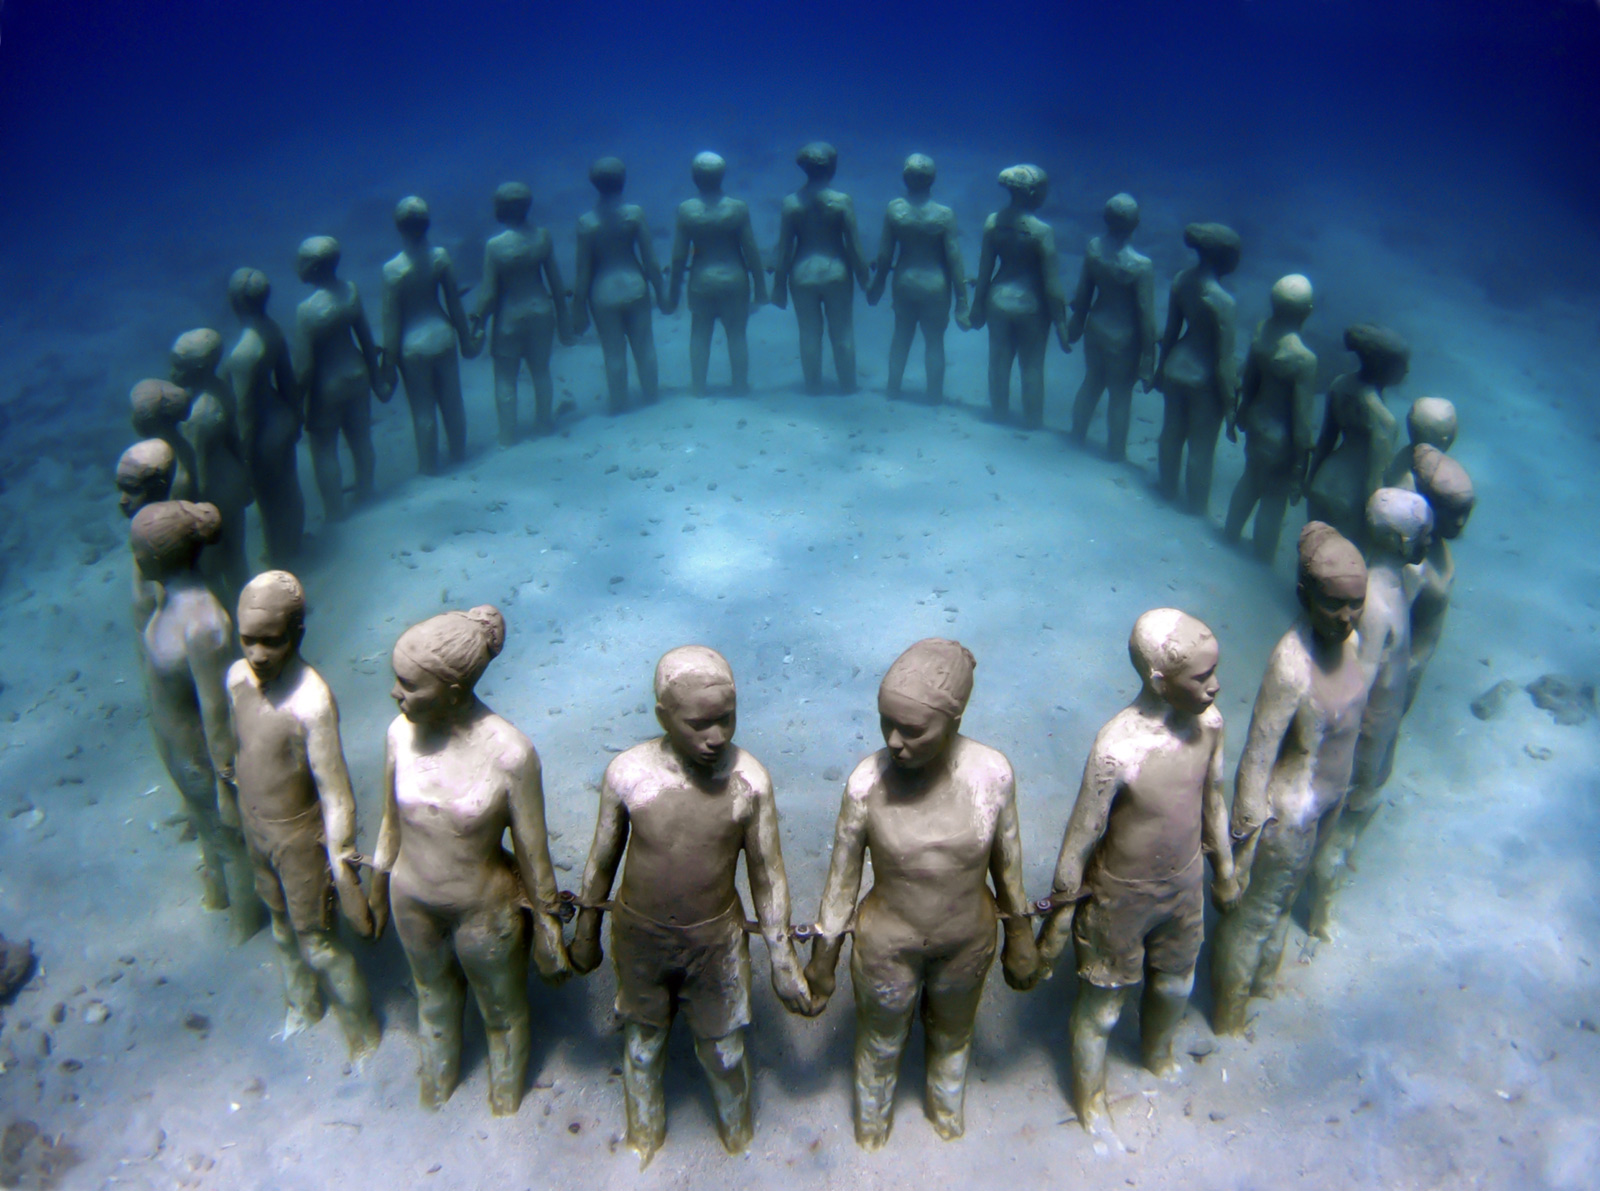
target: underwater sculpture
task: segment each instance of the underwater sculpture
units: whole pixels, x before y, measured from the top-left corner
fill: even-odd
[[[173,456],[173,472],[166,500],[192,500],[196,498],[198,466],[193,447],[182,431],[181,425],[189,416],[193,401],[192,392],[166,380],[151,378],[139,381],[130,391],[131,423],[135,431],[146,439],[158,439],[167,445]]]
[[[976,666],[971,654],[954,640],[924,639],[908,648],[887,671],[877,697],[886,747],[861,761],[847,780],[806,978],[819,1007],[831,996],[844,935],[854,932],[850,968],[856,1008],[854,1063],[854,1121],[857,1144],[873,1151],[889,1138],[899,1063],[915,1013],[922,1013],[926,1050],[925,1111],[939,1137],[956,1138],[964,1132],[964,1096],[976,1014],[995,949],[995,927],[1003,926],[1002,966],[1007,985],[1020,990],[1031,988],[1043,974],[1022,882],[1022,862],[1013,770],[1004,755],[958,733]],[[865,856],[870,850],[874,885],[857,907]]]
[[[574,295],[572,321],[575,334],[586,332],[591,316],[602,347],[610,413],[621,413],[627,402],[627,356],[631,348],[644,402],[655,402],[659,392],[658,362],[653,337],[651,293],[664,313],[669,308],[663,277],[655,256],[653,242],[640,206],[620,201],[626,180],[625,164],[615,156],[594,161],[588,175],[597,192],[595,207],[578,218]]]
[[[297,578],[276,569],[255,576],[240,595],[236,627],[243,657],[228,669],[226,687],[237,746],[235,776],[240,824],[253,869],[256,892],[268,910],[289,1006],[282,1033],[290,1037],[323,1018],[325,985],[352,1059],[375,1051],[382,1034],[361,972],[338,935],[334,901],[358,934],[371,938],[374,920],[357,878],[355,799],[342,749],[337,702],[321,676],[300,657],[299,648],[305,632],[305,594]]]
[[[1315,384],[1317,359],[1301,338],[1301,330],[1313,307],[1312,285],[1303,275],[1291,274],[1279,279],[1270,290],[1272,314],[1259,325],[1246,356],[1237,409],[1226,419],[1229,441],[1236,441],[1238,427],[1245,435],[1245,469],[1232,494],[1224,528],[1226,538],[1239,542],[1245,525],[1254,510],[1253,546],[1256,557],[1269,564],[1275,556],[1288,503],[1301,500],[1308,460],[1315,441]]]
[[[766,280],[746,203],[722,193],[726,165],[718,154],[703,151],[692,160],[691,175],[700,195],[680,203],[677,211],[666,312],[676,311],[688,276],[688,303],[691,315],[690,348],[691,391],[696,395],[705,395],[714,323],[721,320],[727,338],[733,393],[748,393],[749,358],[746,326],[752,309],[768,302]]]
[[[1337,814],[1347,790],[1369,682],[1353,631],[1365,599],[1368,572],[1358,549],[1329,525],[1312,521],[1299,534],[1297,595],[1305,612],[1275,645],[1262,680],[1237,773],[1230,819],[1239,901],[1224,913],[1215,933],[1211,964],[1215,999],[1213,1026],[1218,1034],[1243,1034],[1249,997],[1271,997],[1290,922],[1291,908],[1310,871],[1318,835]]]
[[[161,438],[144,439],[129,447],[118,460],[115,477],[120,511],[131,520],[144,506],[168,500],[176,467],[176,458],[170,445]],[[142,634],[161,597],[160,585],[144,578],[136,562],[132,571],[132,619],[135,630],[142,640]]]
[[[448,250],[426,241],[431,221],[427,202],[414,195],[401,199],[393,216],[404,247],[384,265],[381,329],[383,389],[393,391],[397,368],[410,409],[420,471],[428,476],[439,473],[438,436],[441,421],[451,462],[463,461],[466,453],[465,410],[461,391],[458,354],[471,359],[482,346],[472,335],[461,299],[461,291]]]
[[[1153,262],[1131,246],[1130,238],[1139,221],[1139,208],[1133,196],[1121,192],[1106,202],[1103,215],[1107,232],[1089,241],[1073,298],[1066,342],[1085,341],[1085,376],[1075,398],[1072,414],[1072,435],[1083,444],[1102,392],[1107,392],[1107,456],[1114,461],[1125,460],[1134,384],[1153,381],[1156,345]]]
[[[1420,494],[1380,487],[1367,503],[1367,590],[1362,612],[1357,624],[1358,655],[1368,675],[1369,688],[1354,754],[1349,788],[1340,813],[1323,826],[1313,861],[1312,901],[1309,927],[1312,934],[1324,940],[1333,938],[1332,905],[1336,892],[1348,881],[1350,853],[1378,811],[1382,789],[1391,775],[1409,676],[1411,607],[1417,586],[1412,576],[1427,551],[1433,520],[1428,503]]]
[[[212,548],[201,556],[201,568],[225,608],[231,607],[252,572],[247,560],[245,510],[252,502],[251,482],[239,436],[235,398],[229,384],[217,371],[222,359],[223,342],[218,332],[205,327],[181,334],[171,348],[171,381],[192,393],[190,412],[181,429],[193,448],[196,465],[195,484],[198,500],[215,506],[223,516],[219,534]]]
[[[1130,990],[1144,981],[1140,1006],[1141,1062],[1159,1076],[1177,1071],[1172,1045],[1187,1006],[1203,936],[1205,855],[1211,859],[1217,903],[1230,907],[1238,897],[1223,788],[1223,718],[1216,708],[1218,643],[1204,623],[1175,609],[1156,609],[1138,618],[1129,641],[1129,655],[1143,683],[1137,699],[1099,730],[1086,762],[1080,789],[1065,832],[1048,913],[1039,930],[1040,959],[1049,965],[1074,941],[1079,982],[1071,1019],[1072,1090],[1079,1123],[1093,1132],[1106,1123],[1106,1048]]]
[[[1419,446],[1428,445],[1443,453],[1448,453],[1458,434],[1458,419],[1454,404],[1445,398],[1425,396],[1414,400],[1406,416],[1408,443],[1397,450],[1383,478],[1383,486],[1417,490],[1413,467],[1414,449]]]
[[[1361,361],[1358,371],[1341,375],[1333,381],[1327,395],[1323,423],[1307,471],[1306,494],[1308,517],[1328,523],[1358,544],[1364,536],[1366,503],[1379,487],[1395,453],[1396,420],[1384,403],[1383,390],[1404,380],[1409,370],[1409,347],[1392,331],[1368,324],[1357,324],[1346,330],[1343,343]]]
[[[870,274],[861,244],[852,199],[831,185],[837,166],[837,150],[830,144],[815,141],[802,147],[795,160],[808,177],[805,185],[783,199],[771,299],[774,306],[785,308],[792,290],[799,335],[799,348],[805,391],[813,395],[822,393],[822,343],[825,326],[831,347],[840,392],[853,394],[857,387],[853,311],[854,287],[870,285]]]
[[[372,497],[376,461],[371,429],[371,395],[386,402],[393,394],[393,384],[382,376],[378,350],[356,285],[336,276],[342,250],[336,238],[316,235],[302,242],[297,253],[297,276],[315,290],[297,305],[294,356],[297,381],[306,403],[305,418],[317,486],[326,522],[342,520],[345,510],[338,444],[342,434],[354,464],[354,498],[358,503]]]
[[[420,1103],[434,1109],[445,1103],[459,1082],[465,993],[470,986],[484,1023],[487,1041],[490,1109],[496,1117],[515,1113],[522,1098],[531,1040],[527,982],[530,920],[533,958],[543,979],[557,983],[570,975],[546,830],[540,758],[528,738],[486,706],[473,689],[504,643],[505,623],[498,609],[488,605],[438,615],[406,629],[393,648],[394,696],[401,710],[386,733],[383,817],[376,844],[369,896],[377,938],[392,917],[410,968],[418,999]],[[513,850],[508,856],[501,841],[509,828]]]
[[[1423,443],[1413,449],[1413,473],[1417,487],[1432,509],[1434,523],[1427,554],[1420,569],[1420,586],[1411,605],[1410,664],[1404,707],[1409,712],[1442,634],[1456,573],[1450,542],[1461,536],[1475,505],[1475,492],[1469,475],[1459,463],[1443,453],[1443,449]]]
[[[573,968],[585,974],[599,966],[601,913],[611,910],[611,951],[617,977],[616,1009],[625,1030],[623,1073],[628,1143],[646,1165],[665,1140],[666,1116],[662,1083],[670,1025],[681,1010],[693,1038],[695,1052],[711,1086],[719,1136],[728,1152],[743,1152],[752,1138],[750,1065],[743,1036],[750,1021],[750,970],[746,922],[735,880],[741,851],[762,936],[769,949],[774,991],[789,1010],[807,1015],[821,1010],[811,999],[791,937],[789,896],[770,776],[754,757],[731,742],[736,724],[736,693],[730,668],[722,655],[702,645],[673,648],[659,660],[655,673],[656,716],[664,735],[619,753],[605,771],[593,844],[585,867],[571,952]],[[615,898],[609,892],[626,850],[626,862]]]
[[[486,242],[482,275],[474,308],[469,320],[474,341],[481,339],[486,323],[494,322],[488,341],[493,362],[498,444],[505,448],[516,440],[518,380],[524,361],[531,376],[535,402],[534,434],[543,434],[553,429],[553,385],[551,361],[554,340],[558,335],[564,347],[574,342],[566,291],[548,230],[527,223],[533,195],[525,184],[513,182],[496,187],[493,198],[495,217],[506,228]]]
[[[284,334],[265,310],[271,289],[267,278],[258,269],[240,268],[229,278],[229,301],[243,328],[223,367],[236,400],[239,433],[263,527],[268,562],[281,566],[298,554],[304,527],[305,507],[299,480],[296,452],[303,421],[303,398],[297,383]]]
[[[944,336],[950,319],[953,296],[955,322],[963,331],[971,328],[968,291],[954,211],[930,198],[936,172],[934,161],[916,152],[906,159],[902,175],[908,195],[889,201],[872,278],[865,295],[869,305],[877,305],[893,273],[894,328],[891,341],[886,392],[892,398],[899,396],[913,339],[919,326],[923,334],[927,396],[935,403],[943,399],[945,368]]]
[[[1013,362],[1019,367],[1023,423],[1031,429],[1043,426],[1044,365],[1049,329],[1054,324],[1062,350],[1070,353],[1064,300],[1052,227],[1034,214],[1047,198],[1049,180],[1043,168],[1025,164],[1002,169],[997,182],[1010,193],[1010,206],[987,217],[984,227],[970,318],[973,329],[989,326],[988,383],[992,415],[999,420],[1008,416],[1010,381]]]
[[[144,506],[131,520],[130,542],[141,579],[160,586],[156,608],[143,628],[141,654],[152,730],[161,759],[179,793],[200,845],[203,906],[212,910],[230,909],[233,934],[240,943],[259,930],[263,917],[240,830],[233,776],[235,745],[225,682],[227,669],[236,656],[232,622],[197,568],[202,548],[219,540],[222,517],[213,504],[167,501]]]
[[[1161,339],[1153,386],[1164,395],[1164,417],[1158,441],[1158,476],[1160,491],[1168,501],[1178,502],[1181,472],[1184,505],[1191,513],[1207,514],[1217,440],[1225,420],[1233,416],[1237,398],[1236,331],[1236,302],[1221,281],[1238,267],[1241,239],[1230,227],[1216,223],[1190,223],[1184,230],[1184,243],[1197,253],[1198,262],[1179,272],[1171,287],[1166,328]]]

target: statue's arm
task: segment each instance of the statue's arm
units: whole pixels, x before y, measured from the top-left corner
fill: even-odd
[[[508,773],[512,844],[519,875],[533,915],[534,927],[534,961],[542,977],[547,981],[558,982],[573,974],[563,938],[555,873],[549,852],[541,762],[530,744],[525,754],[514,763]]]
[[[637,250],[646,281],[656,295],[658,306],[664,313],[668,312],[667,294],[663,272],[658,263],[647,224],[642,212],[637,210],[634,228]]]
[[[499,281],[496,255],[491,246],[486,245],[482,272],[470,320],[481,328],[494,313],[499,302]]]
[[[981,328],[986,320],[987,310],[987,300],[995,266],[996,256],[994,221],[992,215],[985,223],[980,246],[980,255],[973,292],[971,298],[971,326],[976,329]]]
[[[1331,391],[1325,395],[1321,429],[1315,442],[1306,469],[1306,484],[1310,484],[1323,462],[1332,454],[1340,435],[1340,429],[1335,410],[1335,392]]]
[[[388,922],[390,909],[389,891],[390,875],[397,860],[401,844],[401,828],[396,792],[396,761],[392,736],[386,732],[382,794],[384,807],[372,860],[373,873],[369,891],[369,903],[373,924],[373,938],[381,937]]]
[[[1052,885],[1052,908],[1042,922],[1039,934],[1040,952],[1045,963],[1052,963],[1069,944],[1076,905],[1084,895],[1082,882],[1089,860],[1104,834],[1113,802],[1122,782],[1121,771],[1104,746],[1103,729],[1096,739],[1086,760],[1077,797],[1066,827]]]
[[[1003,939],[1002,968],[1007,985],[1020,991],[1032,988],[1038,981],[1043,971],[1039,951],[1027,916],[1030,906],[1024,889],[1019,817],[1016,804],[1014,777],[1008,773],[1003,803],[997,817],[989,862],[989,871],[997,904],[1005,916],[1002,920]]]
[[[292,361],[287,340],[280,340],[275,351],[272,366],[273,381],[287,406],[296,413],[297,431],[304,420],[304,393]]]
[[[545,251],[541,264],[548,289],[551,294],[555,313],[558,338],[563,345],[569,346],[574,339],[568,295],[551,238],[545,233]]]
[[[1060,276],[1060,266],[1052,228],[1040,221],[1039,249],[1047,309],[1063,350],[1070,350],[1067,328],[1067,314],[1066,299]]]
[[[1231,299],[1220,295],[1208,303],[1215,324],[1214,339],[1216,355],[1215,376],[1216,400],[1230,421],[1235,417],[1238,400],[1238,366],[1236,356],[1236,305]]]
[[[609,770],[602,784],[597,822],[579,893],[580,901],[593,907],[608,898],[628,840],[629,822],[625,805],[613,785]],[[570,949],[572,964],[577,972],[586,973],[598,966],[601,956],[600,933],[603,912],[597,909],[580,908]]]
[[[866,299],[869,305],[876,305],[884,293],[890,274],[896,243],[894,222],[891,211],[886,211],[880,236],[879,251],[871,266],[872,274],[870,283],[866,288]]]
[[[956,322],[964,329],[970,326],[969,305],[969,295],[963,257],[961,252],[958,228],[953,214],[944,225],[944,251],[946,271],[953,293]]]
[[[435,248],[435,255],[438,283],[443,295],[445,308],[449,320],[457,335],[459,351],[464,358],[474,358],[482,347],[481,340],[474,336],[462,301],[460,285],[450,257],[444,248]]]
[[[1230,906],[1237,900],[1238,894],[1228,812],[1224,792],[1224,729],[1218,725],[1207,770],[1202,798],[1202,847],[1210,859],[1213,871],[1213,889],[1219,905]]]
[[[372,938],[373,926],[370,905],[362,898],[356,867],[356,807],[353,789],[342,747],[337,704],[331,692],[324,687],[305,720],[307,760],[323,816],[327,856],[342,910],[358,934]]]
[[[778,241],[774,256],[774,272],[771,296],[772,303],[782,309],[787,304],[787,290],[789,274],[792,267],[796,235],[795,223],[796,206],[792,199],[785,199],[782,208]]]
[[[1157,338],[1154,291],[1154,267],[1148,265],[1140,271],[1136,289],[1140,338],[1139,379],[1147,383],[1153,381],[1156,369],[1155,362]]]
[[[1397,421],[1384,404],[1380,395],[1370,389],[1364,394],[1363,401],[1369,429],[1367,450],[1365,495],[1369,496],[1383,485],[1383,475],[1396,451]]]
[[[1230,835],[1235,844],[1258,831],[1274,815],[1270,800],[1270,779],[1305,692],[1305,684],[1284,643],[1280,642],[1269,659],[1253,709],[1245,746],[1236,775],[1234,800],[1231,811]]]
[[[770,784],[764,781],[763,788],[753,789],[753,809],[746,823],[744,846],[747,873],[754,906],[769,952],[774,990],[786,1007],[795,1012],[810,1013],[811,999],[790,932],[791,907],[787,878],[781,848],[778,813]]]
[[[842,236],[846,261],[860,287],[865,290],[871,283],[870,270],[862,244],[853,202],[848,196],[842,196]]]
[[[1302,361],[1296,370],[1291,399],[1292,435],[1294,458],[1292,473],[1292,490],[1297,501],[1305,482],[1308,463],[1316,442],[1315,417],[1315,384],[1316,364],[1313,357]]]
[[[767,282],[751,220],[747,207],[741,212],[739,235],[741,257],[752,284],[752,303],[757,307],[767,304],[768,299]]]
[[[379,357],[379,385],[374,386],[377,391],[387,390],[392,393],[398,378],[398,365],[402,336],[401,317],[397,287],[389,278],[385,277],[380,319],[381,353]]]
[[[1170,291],[1165,328],[1159,342],[1154,374],[1159,375],[1170,352],[1180,337],[1184,326],[1184,317],[1181,304],[1178,300],[1178,280],[1175,280]]]
[[[837,821],[829,871],[823,891],[816,924],[820,933],[814,942],[805,975],[813,996],[825,1002],[834,990],[836,966],[844,943],[844,932],[851,922],[860,890],[866,846],[867,810],[864,798],[855,797],[847,786]]]
[[[690,248],[690,238],[685,216],[681,209],[676,218],[671,258],[671,271],[668,297],[664,312],[670,313],[676,309],[682,296],[684,282],[688,267]]]
[[[1081,338],[1084,332],[1088,315],[1092,305],[1096,285],[1092,265],[1092,252],[1086,252],[1080,271],[1076,287],[1070,303],[1071,315],[1068,325],[1068,341],[1075,343]]]
[[[582,335],[589,327],[589,310],[588,306],[593,270],[591,236],[586,220],[580,219],[577,226],[576,241],[574,296],[571,312],[571,321],[575,335]]]
[[[227,671],[236,656],[231,621],[224,611],[218,621],[191,626],[185,633],[185,650],[196,692],[208,754],[215,774],[219,816],[225,826],[239,826],[235,772],[237,746],[226,682]]]

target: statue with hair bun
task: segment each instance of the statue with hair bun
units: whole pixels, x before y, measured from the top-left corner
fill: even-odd
[[[1045,356],[1052,324],[1063,351],[1070,352],[1066,305],[1052,228],[1035,214],[1048,196],[1048,176],[1038,165],[1019,164],[1001,171],[997,181],[1010,194],[1010,206],[987,217],[984,227],[970,318],[972,328],[989,327],[988,384],[992,415],[998,420],[1008,417],[1012,364],[1019,366],[1023,424],[1032,429],[1043,426]]]
[[[1246,743],[1238,767],[1229,821],[1236,875],[1243,892],[1237,902],[1226,908],[1216,932],[1212,965],[1215,1003],[1213,1025],[1218,1034],[1244,1033],[1250,997],[1271,997],[1290,925],[1290,911],[1309,874],[1318,837],[1338,816],[1349,782],[1370,680],[1360,657],[1355,628],[1365,603],[1368,575],[1360,551],[1333,527],[1313,520],[1299,536],[1297,594],[1304,612],[1272,650],[1255,702]]]
[[[1216,707],[1219,644],[1207,625],[1175,608],[1147,611],[1135,623],[1127,649],[1143,686],[1137,698],[1102,727],[1093,742],[1062,844],[1048,913],[1039,930],[1040,959],[1051,964],[1073,940],[1079,983],[1070,1026],[1073,1103],[1081,1126],[1093,1132],[1108,1126],[1105,1050],[1130,990],[1144,982],[1140,1008],[1141,1062],[1161,1077],[1178,1072],[1172,1046],[1187,1006],[1203,936],[1205,856],[1211,860],[1217,904],[1229,907],[1238,898],[1223,789],[1223,719]]]
[[[1396,419],[1384,403],[1384,391],[1404,380],[1409,371],[1410,347],[1394,331],[1368,324],[1357,324],[1345,330],[1344,345],[1359,359],[1359,369],[1334,379],[1327,395],[1322,427],[1307,469],[1306,493],[1308,517],[1326,522],[1356,543],[1364,542],[1366,503],[1381,484],[1395,452]]]
[[[1427,555],[1420,569],[1421,584],[1411,607],[1410,666],[1405,707],[1408,712],[1419,691],[1426,670],[1441,637],[1457,571],[1450,543],[1462,534],[1475,506],[1475,489],[1466,468],[1439,449],[1425,443],[1414,447],[1412,472],[1418,491],[1432,508],[1434,523]]]
[[[232,622],[199,571],[199,556],[222,534],[222,516],[213,505],[167,500],[144,506],[131,519],[130,542],[139,576],[157,590],[155,609],[142,629],[141,650],[151,725],[159,754],[179,794],[200,845],[203,904],[208,909],[230,909],[235,941],[243,942],[260,928],[263,917],[242,839],[234,783],[235,742],[225,681],[228,668],[236,656]]]
[[[135,432],[147,439],[157,439],[166,444],[173,457],[173,470],[165,500],[197,500],[197,465],[193,447],[182,433],[181,425],[189,416],[193,403],[193,395],[187,390],[167,380],[147,378],[134,385],[130,392],[130,420]]]
[[[526,989],[531,925],[533,959],[545,980],[558,983],[570,974],[549,850],[539,756],[526,736],[482,703],[473,688],[505,642],[505,622],[499,610],[488,605],[437,615],[404,631],[393,649],[394,697],[400,709],[386,736],[383,817],[375,851],[370,896],[376,938],[392,916],[412,974],[418,1000],[421,1104],[437,1109],[459,1083],[464,1003],[468,988],[473,992],[487,1034],[490,1108],[496,1116],[515,1114],[523,1093],[532,1035]],[[507,854],[500,841],[509,828],[513,851]]]
[[[202,570],[225,609],[232,607],[252,571],[247,561],[245,510],[253,502],[252,485],[239,432],[236,402],[230,383],[218,374],[223,352],[223,340],[217,331],[205,327],[180,334],[170,350],[171,381],[191,393],[190,410],[181,430],[193,449],[195,499],[215,506],[222,516],[216,543],[202,556]]]
[[[360,970],[338,936],[335,903],[358,934],[370,938],[374,921],[357,879],[355,799],[340,739],[338,706],[330,688],[298,652],[305,630],[306,598],[298,578],[277,569],[255,576],[241,594],[236,625],[243,656],[227,674],[227,691],[238,745],[236,779],[241,825],[253,867],[256,891],[269,911],[288,1003],[283,1035],[294,1035],[321,1019],[326,1009],[325,987],[353,1059],[376,1050],[381,1032]]]
[[[831,996],[845,935],[854,933],[850,966],[856,1009],[854,1065],[854,1124],[857,1143],[870,1151],[883,1147],[890,1134],[899,1063],[914,1014],[922,1014],[926,1049],[926,1112],[936,1134],[948,1140],[964,1133],[964,1095],[978,1005],[996,950],[996,928],[1003,928],[1002,966],[1008,986],[1030,989],[1043,974],[1022,882],[1022,862],[1013,770],[1002,753],[959,734],[976,664],[970,652],[956,641],[929,638],[912,645],[891,665],[880,686],[878,705],[886,747],[861,761],[846,781],[806,978],[819,1006]],[[871,852],[873,887],[857,906],[866,855]]]

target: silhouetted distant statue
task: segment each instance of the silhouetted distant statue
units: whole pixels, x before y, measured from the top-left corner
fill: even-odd
[[[1351,326],[1344,335],[1345,346],[1359,357],[1360,368],[1335,378],[1327,395],[1323,424],[1308,467],[1306,491],[1308,517],[1329,523],[1355,542],[1364,541],[1366,503],[1379,487],[1395,453],[1396,420],[1384,403],[1384,390],[1403,381],[1409,370],[1409,346],[1392,331],[1368,324]]]
[[[231,607],[252,572],[247,560],[245,510],[252,501],[251,482],[239,436],[236,403],[232,388],[217,372],[222,359],[223,342],[219,333],[207,327],[184,333],[175,341],[171,353],[171,380],[193,394],[190,415],[181,428],[194,449],[198,498],[217,507],[223,519],[215,545],[201,555],[200,567],[224,608]]]

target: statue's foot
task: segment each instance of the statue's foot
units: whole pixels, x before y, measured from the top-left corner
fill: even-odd
[[[202,903],[203,908],[209,911],[217,911],[228,910],[230,903],[226,882],[221,873],[209,868],[202,868],[201,875],[203,888]]]
[[[961,1138],[964,1134],[964,1121],[963,1114],[929,1108],[926,1114],[936,1134],[942,1139],[947,1141]]]
[[[282,1035],[285,1039],[296,1036],[322,1020],[325,1013],[325,1005],[321,997],[317,997],[290,1004],[286,1011]]]
[[[363,1017],[346,1019],[341,1021],[349,1058],[354,1062],[360,1062],[377,1051],[382,1037],[381,1026],[375,1015],[369,1013]]]
[[[236,944],[243,944],[253,937],[267,925],[268,917],[264,907],[253,894],[241,895],[236,893],[230,900],[230,932]]]
[[[648,1166],[664,1142],[664,1130],[647,1132],[630,1130],[626,1137],[626,1145],[639,1156],[641,1172]]]
[[[865,1129],[858,1123],[855,1132],[856,1142],[861,1149],[868,1152],[876,1152],[882,1149],[889,1139],[890,1131],[888,1127],[876,1127]]]
[[[1162,1080],[1173,1080],[1181,1074],[1182,1068],[1174,1056],[1169,1044],[1164,1050],[1157,1052],[1146,1052],[1142,1054],[1141,1063],[1151,1073]]]
[[[753,1127],[747,1119],[746,1121],[733,1128],[718,1127],[719,1137],[726,1152],[736,1155],[743,1153],[747,1150],[753,1138]]]
[[[436,1112],[450,1097],[454,1086],[446,1087],[442,1081],[422,1072],[420,1076],[419,1089],[419,1104],[422,1108]]]
[[[1244,1034],[1247,1024],[1246,1004],[1242,998],[1236,1002],[1231,998],[1218,1002],[1213,1012],[1212,1029],[1217,1036],[1239,1036]]]
[[[500,1118],[513,1116],[519,1111],[521,1098],[520,1092],[512,1089],[504,1088],[491,1088],[489,1099],[491,1114]]]

